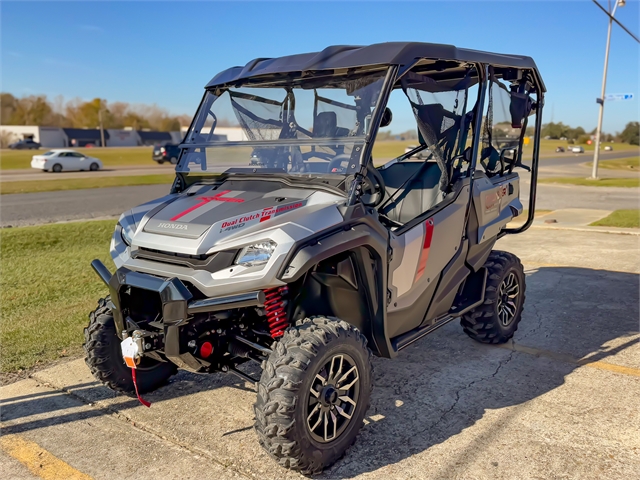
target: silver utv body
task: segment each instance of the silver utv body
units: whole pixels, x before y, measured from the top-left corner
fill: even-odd
[[[310,181],[320,162],[298,162],[307,166],[294,172],[294,159],[301,156],[299,147],[282,147],[282,132],[273,151],[289,148],[286,166],[255,153],[268,149],[268,140],[252,138],[247,105],[258,98],[253,94],[233,93],[238,116],[249,137],[244,139],[255,151],[246,162],[253,170],[236,172],[232,167],[210,178],[205,175],[210,150],[216,151],[215,122],[207,124],[215,100],[244,80],[254,87],[261,87],[259,67],[254,81],[250,68],[213,78],[183,145],[171,194],[122,214],[111,243],[111,255],[117,270],[113,276],[99,263],[93,265],[110,288],[118,331],[126,334],[129,319],[118,298],[131,286],[159,293],[163,303],[156,322],[165,322],[164,336],[179,335],[196,312],[250,308],[260,312],[265,302],[264,292],[288,285],[288,321],[315,314],[335,316],[355,326],[366,336],[375,354],[389,357],[426,334],[482,303],[487,272],[482,267],[499,237],[527,229],[533,218],[540,129],[544,87],[534,66],[500,56],[497,68],[481,60],[469,60],[459,51],[450,63],[421,57],[408,64],[386,66],[378,71],[379,88],[376,106],[350,130],[314,110],[313,127],[306,134],[314,141],[326,127],[333,133],[318,140],[319,148],[331,148],[336,158],[327,160],[344,176],[339,182]],[[393,88],[419,92],[411,101],[420,132],[420,151],[429,149],[425,160],[420,159],[415,149],[377,168],[368,193],[365,185],[373,167],[371,152],[377,130],[384,119],[386,102]],[[536,118],[531,166],[529,216],[519,229],[508,229],[508,223],[524,212],[520,197],[520,176],[514,169],[522,164],[526,117],[535,110]],[[493,89],[509,94],[513,124],[521,123],[518,137],[509,136],[509,145],[494,142],[490,122]],[[182,367],[197,371],[209,366],[176,340],[160,354]],[[422,102],[426,93],[469,91],[469,85],[476,86],[475,96],[464,97],[464,106],[446,110],[442,104]],[[237,263],[240,254],[250,246],[265,244],[274,245],[267,262],[255,266]],[[281,129],[294,124],[281,119],[290,114],[293,103],[288,94],[280,104],[267,98],[263,104],[279,106]],[[344,149],[339,145],[347,138],[363,140]],[[373,204],[376,184],[385,203]],[[304,130],[299,126],[288,131],[288,139]]]

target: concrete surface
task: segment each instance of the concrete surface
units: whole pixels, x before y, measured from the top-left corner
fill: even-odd
[[[343,459],[319,478],[416,479],[444,478],[505,479],[524,478],[637,479],[640,466],[640,345],[638,300],[640,263],[637,236],[534,229],[522,235],[501,239],[497,245],[522,257],[527,273],[527,299],[523,318],[513,344],[500,348],[475,343],[453,322],[406,349],[396,360],[375,359],[375,393],[360,437]],[[221,479],[239,476],[264,479],[299,478],[297,474],[278,468],[259,447],[252,429],[254,394],[249,385],[225,374],[202,376],[180,372],[170,384],[145,397],[153,403],[149,410],[133,399],[114,394],[94,381],[82,360],[75,360],[35,373],[32,378],[1,388],[3,433],[24,436],[74,468],[96,478],[180,478]],[[8,462],[0,455],[0,466]]]
[[[607,216],[613,212],[611,210],[587,209],[570,208],[568,209],[561,209],[553,211],[535,218],[534,221],[534,225],[547,225],[547,222],[556,220],[552,225],[564,227],[586,226]]]

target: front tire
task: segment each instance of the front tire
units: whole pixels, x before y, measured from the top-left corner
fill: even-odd
[[[524,270],[518,257],[508,252],[493,250],[484,265],[488,270],[485,291],[485,299],[483,303],[466,314],[460,319],[464,330],[470,337],[479,342],[493,344],[504,343],[513,337],[521,319],[525,298],[525,292],[526,288]]]
[[[99,166],[98,164],[94,162],[95,163],[91,163],[90,167],[90,171],[97,171],[99,170]]]
[[[117,335],[114,319],[108,306],[109,297],[99,300],[97,309],[89,314],[90,321],[88,327],[84,329],[85,342],[83,346],[85,353],[85,361],[95,378],[111,389],[129,395],[135,395],[135,388],[133,383],[131,369],[125,364],[120,347],[120,339]],[[138,389],[141,394],[155,390],[164,384],[168,378],[177,372],[177,367],[169,362],[162,362],[143,357],[136,373]]]
[[[295,328],[289,328],[275,346],[267,361],[263,362],[263,371],[258,387],[257,401],[254,408],[256,420],[255,427],[260,443],[273,458],[282,466],[308,474],[318,473],[336,462],[354,442],[363,422],[364,415],[368,409],[373,382],[371,354],[364,336],[352,325],[334,318],[314,317],[298,322]]]

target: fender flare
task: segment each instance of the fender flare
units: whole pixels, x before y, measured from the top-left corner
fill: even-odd
[[[350,251],[358,252],[363,248],[372,253],[377,262],[377,266],[375,270],[365,262],[359,262],[357,266],[365,280],[363,292],[367,300],[371,322],[371,336],[368,340],[372,343],[371,347],[378,355],[389,358],[395,355],[387,334],[386,300],[389,238],[387,233],[377,229],[363,218],[359,223],[341,225],[339,229],[333,229],[329,232],[324,232],[307,239],[294,249],[278,274],[278,278],[286,283],[291,283],[301,279],[303,275],[320,262],[342,253]]]

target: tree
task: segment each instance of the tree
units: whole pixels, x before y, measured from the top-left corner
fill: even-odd
[[[9,125],[11,117],[12,117],[17,105],[17,100],[12,94],[8,93],[2,93],[0,96],[0,125]]]
[[[52,120],[52,116],[53,112],[51,107],[47,101],[45,96],[31,96],[24,97],[16,101],[15,108],[12,113],[8,124],[15,125],[48,125]]]
[[[625,127],[625,129],[621,132],[620,137],[621,141],[628,143],[632,145],[640,145],[640,122],[634,121],[628,123]]]
[[[123,120],[123,127],[130,127],[136,130],[146,128],[150,128],[148,120],[141,116],[133,112],[128,112],[125,116]]]
[[[561,122],[557,123],[550,122],[542,126],[541,137],[549,137],[552,139],[558,139],[562,137],[566,137],[569,127],[565,125]]]
[[[89,102],[78,98],[66,102],[61,95],[57,96],[51,104],[44,95],[17,98],[9,93],[0,93],[0,124],[7,125],[30,125],[83,128],[99,128],[101,114],[103,127],[117,129],[128,127],[135,129],[151,129],[165,131],[179,131],[181,126],[190,124],[191,117],[187,115],[172,116],[166,110],[154,105],[133,105],[123,102],[107,103],[105,99],[95,98]],[[228,126],[237,126],[236,122],[231,124]]]
[[[180,131],[180,126],[181,128],[180,121],[175,117],[166,117],[161,120],[160,125],[160,129],[158,130],[165,131]]]

